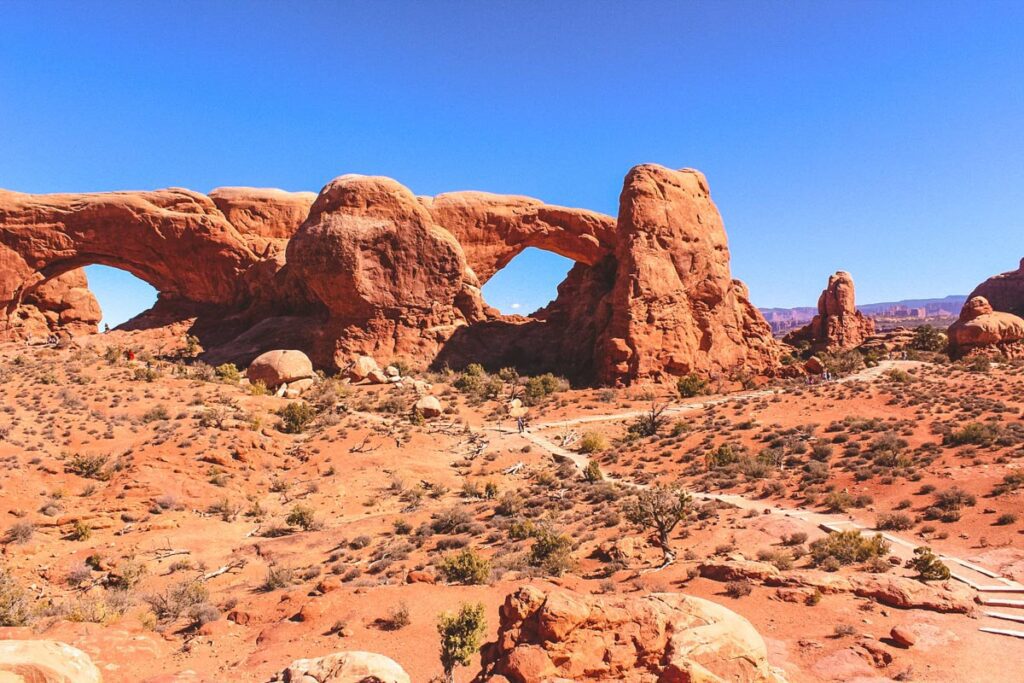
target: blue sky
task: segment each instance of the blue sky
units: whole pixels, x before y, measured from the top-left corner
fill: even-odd
[[[985,276],[1017,267],[1024,243],[1024,4],[992,2],[371,2],[54,3],[5,1],[0,7],[0,186],[34,193],[184,186],[203,191],[226,183],[315,190],[345,172],[389,174],[422,195],[468,188],[532,195],[551,202],[615,213],[623,174],[637,162],[703,169],[728,229],[734,275],[746,281],[758,306],[812,305],[831,271],[851,270],[862,302],[967,292]],[[530,309],[547,301],[566,264],[556,257],[522,255],[512,266],[527,274],[504,278],[521,291],[487,289],[494,302]]]

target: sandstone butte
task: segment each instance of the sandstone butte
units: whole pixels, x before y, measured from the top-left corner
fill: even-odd
[[[832,352],[853,349],[864,343],[875,331],[874,321],[856,309],[854,284],[851,275],[844,271],[838,271],[829,278],[828,284],[819,297],[817,306],[818,312],[809,324],[790,333],[783,340],[790,344],[808,343],[813,352]]]
[[[780,348],[742,283],[731,278],[726,233],[702,173],[643,164],[630,170],[624,181],[617,218],[585,210],[553,206],[525,197],[464,191],[419,198],[394,179],[346,174],[329,182],[318,195],[251,188],[220,188],[206,195],[179,188],[134,192],[32,195],[0,190],[0,338],[15,339],[47,334],[72,335],[93,331],[100,314],[80,268],[95,263],[121,268],[151,284],[160,293],[155,307],[126,325],[137,329],[183,321],[202,343],[207,361],[245,364],[268,349],[304,350],[319,369],[338,370],[362,353],[387,363],[401,360],[413,368],[479,362],[489,367],[516,366],[527,372],[553,371],[581,383],[624,384],[690,374],[727,377],[742,373],[771,374],[778,367]],[[532,317],[503,316],[483,302],[480,287],[527,246],[552,251],[576,261],[553,302]]]

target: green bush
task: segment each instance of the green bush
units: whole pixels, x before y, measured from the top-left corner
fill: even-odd
[[[480,648],[480,643],[486,631],[485,606],[481,603],[475,604],[463,604],[457,613],[443,613],[439,616],[437,626],[441,641],[440,659],[448,682],[454,683],[454,670],[456,665],[468,666]]]
[[[482,585],[488,582],[491,571],[491,564],[489,560],[481,556],[473,548],[466,548],[458,553],[445,556],[438,564],[438,569],[447,582],[468,585]]]
[[[843,565],[848,565],[867,561],[874,557],[882,557],[889,554],[889,546],[880,534],[870,537],[862,536],[860,532],[856,530],[834,531],[827,536],[811,543],[809,548],[811,557],[815,565],[824,565],[830,561]]]
[[[950,569],[927,547],[917,547],[914,552],[915,557],[911,562],[911,567],[918,572],[918,578],[923,581],[943,581],[950,578]]]
[[[316,409],[311,405],[304,402],[299,401],[290,403],[286,406],[278,410],[276,414],[281,418],[281,422],[279,426],[280,431],[293,434],[302,433],[309,424],[316,418],[317,414]]]
[[[915,350],[933,352],[938,352],[943,350],[946,345],[946,339],[944,334],[930,325],[923,325],[916,329],[910,345]]]
[[[606,438],[601,434],[597,432],[585,432],[581,438],[577,450],[579,453],[588,454],[599,452],[605,450],[608,446]]]
[[[877,516],[876,524],[876,528],[882,530],[895,530],[899,531],[911,529],[914,525],[914,521],[909,515],[902,513],[882,513]]]
[[[82,477],[100,480],[107,478],[104,469],[108,460],[108,456],[104,455],[97,455],[75,454],[67,459],[64,466],[65,471]]]
[[[307,531],[316,528],[318,524],[315,518],[315,512],[313,508],[302,504],[297,504],[292,509],[286,519],[286,523],[291,526],[297,526]]]
[[[241,373],[237,367],[232,363],[225,363],[215,368],[215,375],[221,380],[228,383],[238,383],[241,378]]]
[[[707,391],[708,382],[694,373],[685,376],[681,377],[677,380],[677,391],[682,398],[689,398],[705,394]]]
[[[604,476],[597,461],[591,460],[588,464],[584,471],[584,479],[590,483],[597,483],[604,480]]]
[[[528,560],[530,565],[541,569],[548,575],[559,576],[572,568],[573,562],[571,557],[572,543],[570,538],[547,527],[538,527],[533,534],[535,540],[530,552]]]
[[[523,388],[522,400],[525,405],[532,406],[537,405],[553,394],[568,389],[568,384],[565,380],[550,373],[531,377],[527,380]]]

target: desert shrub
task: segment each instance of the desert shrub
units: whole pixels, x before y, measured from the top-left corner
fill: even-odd
[[[779,569],[783,571],[792,569],[794,565],[794,559],[792,554],[788,551],[772,549],[764,549],[759,551],[757,556],[760,561],[767,562]]]
[[[319,525],[315,517],[315,511],[312,507],[301,504],[297,504],[292,509],[286,519],[286,523],[291,526],[297,526],[306,531],[317,528]]]
[[[215,373],[217,378],[225,382],[236,384],[241,380],[241,373],[237,367],[232,363],[226,363],[215,367]]]
[[[880,535],[868,537],[855,530],[831,532],[825,537],[812,542],[809,546],[811,557],[815,565],[822,565],[831,558],[840,565],[846,565],[868,561],[873,557],[886,556],[889,552],[889,546]]]
[[[896,530],[898,531],[911,529],[914,525],[914,521],[909,515],[902,513],[882,513],[877,516],[876,523],[876,528],[880,530]]]
[[[749,595],[752,591],[752,583],[746,579],[742,579],[738,580],[730,581],[726,584],[725,591],[728,596],[737,599]]]
[[[162,404],[158,404],[145,412],[141,417],[142,422],[147,424],[153,422],[166,420],[170,419],[170,415],[166,407]]]
[[[484,585],[489,580],[491,569],[491,562],[480,555],[472,548],[465,548],[459,553],[445,556],[437,565],[439,571],[448,582],[466,585]]]
[[[998,424],[971,422],[960,429],[952,432],[945,436],[943,440],[947,445],[969,445],[990,446],[996,442],[1000,435],[1000,430]]]
[[[264,581],[259,588],[265,592],[269,592],[283,588],[295,583],[296,579],[294,569],[280,565],[269,565]]]
[[[463,604],[457,613],[442,613],[438,619],[437,628],[441,641],[440,658],[448,683],[454,682],[454,670],[456,665],[468,666],[480,648],[481,641],[486,632],[485,606],[481,603],[475,604]]]
[[[950,489],[936,494],[934,505],[944,511],[958,511],[964,507],[973,507],[976,503],[976,497],[969,493],[958,487],[955,486]]]
[[[571,557],[572,543],[570,538],[548,527],[540,527],[532,534],[535,540],[530,550],[528,561],[531,566],[538,567],[548,575],[559,576],[572,568],[573,562]]]
[[[104,455],[98,455],[76,454],[69,457],[65,462],[64,467],[65,471],[82,477],[100,480],[106,477],[104,469],[108,461],[108,456]]]
[[[1016,514],[1012,513],[1005,513],[1000,515],[999,516],[995,523],[1001,526],[1010,525],[1015,524],[1018,518]]]
[[[384,630],[393,631],[399,630],[408,626],[411,622],[410,613],[407,605],[403,602],[398,605],[390,609],[386,617],[378,619],[378,623]]]
[[[679,394],[682,398],[688,398],[706,394],[708,382],[694,373],[678,378],[676,387]]]
[[[832,491],[825,497],[824,504],[830,512],[844,512],[854,505],[854,497],[846,491]]]
[[[502,516],[513,517],[521,512],[523,505],[523,501],[522,496],[515,492],[508,491],[500,498],[495,508],[495,513]]]
[[[923,546],[915,549],[914,554],[914,558],[911,562],[911,568],[918,572],[918,578],[923,581],[943,581],[950,578],[950,569],[927,547]]]
[[[551,395],[558,392],[564,391],[570,387],[565,380],[550,373],[544,374],[528,378],[523,386],[522,400],[525,405],[532,406],[537,405],[545,400]]]
[[[789,546],[794,546],[801,545],[807,541],[809,535],[805,532],[797,531],[782,537],[783,544]]]
[[[23,586],[18,582],[4,569],[0,568],[0,626],[7,627],[25,626],[32,619],[32,612],[29,594]]]
[[[200,581],[196,579],[187,579],[173,584],[160,593],[146,595],[142,598],[152,609],[158,620],[166,622],[175,620],[184,614],[191,608],[207,603],[209,596],[206,586]]]
[[[14,523],[8,530],[4,538],[6,543],[22,544],[26,543],[31,539],[35,532],[35,525],[31,522],[26,520]]]
[[[865,365],[863,356],[858,352],[854,350],[831,353],[819,354],[819,358],[826,369],[831,373],[835,375],[847,375],[862,369]]]
[[[606,438],[601,434],[597,432],[586,432],[581,438],[577,447],[578,452],[584,454],[590,454],[599,452],[605,450],[608,446]]]
[[[300,401],[290,403],[276,412],[281,419],[279,430],[285,433],[289,433],[293,434],[302,433],[306,428],[316,417],[317,413],[313,405]]]
[[[588,463],[583,473],[585,480],[591,483],[596,483],[604,480],[604,476],[597,461],[592,460],[588,462]]]
[[[462,508],[452,507],[441,510],[434,514],[430,527],[435,533],[444,534],[448,534],[465,533],[471,528],[473,519],[470,513]]]

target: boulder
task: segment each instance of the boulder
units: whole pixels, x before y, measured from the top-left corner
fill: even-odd
[[[321,657],[295,660],[272,680],[282,683],[364,683],[370,681],[377,683],[411,683],[411,679],[397,662],[380,654],[357,651],[343,651]]]
[[[1,640],[0,645],[0,680],[4,683],[102,683],[102,677],[99,670],[84,652],[64,643],[50,640]]]
[[[713,559],[703,563],[699,566],[700,576],[719,581],[733,581],[745,579],[761,582],[777,581],[781,576],[780,570],[772,564],[757,561],[734,559],[717,560]]]
[[[940,583],[925,583],[912,578],[883,574],[854,574],[849,577],[854,593],[859,596],[870,598],[885,605],[906,609],[921,609],[947,613],[973,613],[975,604],[975,593],[963,584],[951,581]]]
[[[897,625],[892,628],[890,632],[890,638],[902,647],[912,647],[917,641],[917,637],[913,630],[904,625]]]
[[[817,304],[818,312],[809,324],[790,333],[784,338],[785,342],[794,345],[804,342],[808,343],[813,351],[834,352],[856,348],[875,332],[874,320],[863,315],[856,307],[854,282],[850,274],[844,271],[838,271],[829,278],[827,287],[822,291]]]
[[[348,375],[351,380],[355,382],[361,381],[367,378],[371,372],[378,371],[379,367],[374,358],[365,355],[361,355],[356,357],[348,368]]]
[[[951,357],[961,357],[976,351],[993,350],[1014,357],[1024,357],[1024,319],[1008,312],[994,310],[989,301],[981,296],[974,296],[965,303],[958,319],[947,331]]]
[[[249,381],[253,383],[261,381],[272,391],[284,384],[290,384],[295,381],[312,378],[314,374],[312,363],[306,354],[298,350],[274,350],[266,352],[255,358],[249,366],[246,375]]]
[[[481,649],[482,670],[474,680],[481,683],[499,674],[513,683],[544,681],[614,681],[628,683],[657,680],[663,683],[743,681],[749,683],[783,683],[786,677],[768,663],[765,642],[746,619],[713,602],[677,593],[656,593],[639,596],[598,596],[563,590],[544,592],[533,586],[523,586],[507,597],[501,609],[497,640]]]
[[[426,418],[432,418],[441,415],[443,411],[443,407],[440,401],[437,397],[430,395],[419,398],[414,405],[414,410]]]

